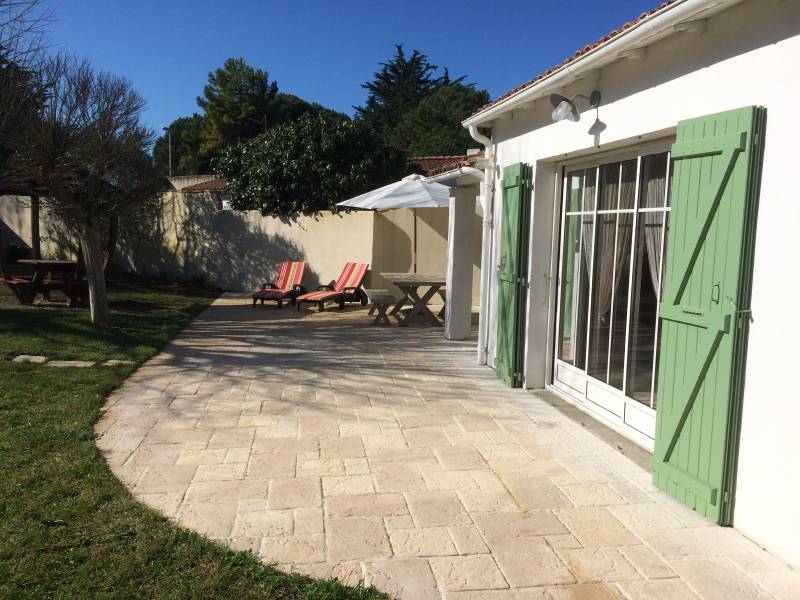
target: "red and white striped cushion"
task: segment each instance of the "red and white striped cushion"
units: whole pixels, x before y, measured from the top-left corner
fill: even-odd
[[[334,290],[322,290],[308,293],[298,297],[298,300],[317,302],[331,299],[340,296],[347,288],[357,288],[361,286],[369,267],[369,263],[363,263],[347,262],[333,286]]]

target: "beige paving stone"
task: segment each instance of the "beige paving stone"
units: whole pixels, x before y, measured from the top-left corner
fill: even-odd
[[[321,493],[320,482],[318,478],[277,478],[270,481],[268,497],[268,503],[271,509],[288,509],[321,506]]]
[[[261,543],[261,537],[232,537],[227,540],[228,545],[234,550],[242,552],[251,552],[257,555],[259,551]]]
[[[216,429],[208,443],[208,448],[223,448],[248,447],[252,444],[255,428],[231,428],[227,429]]]
[[[93,361],[71,360],[52,360],[45,363],[45,366],[52,367],[62,367],[85,368],[91,367],[95,364]]]
[[[194,481],[219,481],[243,479],[247,465],[246,463],[234,463],[226,464],[205,465],[199,465],[195,474]]]
[[[654,503],[648,504],[636,504],[616,506],[611,506],[607,509],[625,525],[634,532],[645,532],[653,530],[674,529],[683,528],[684,526],[681,522],[670,513],[662,507]]]
[[[407,446],[402,433],[398,431],[393,433],[368,435],[363,435],[363,444],[366,450],[370,454],[380,450],[395,449],[405,449]]]
[[[779,600],[796,600],[800,599],[800,572],[785,570],[766,573],[758,573],[751,576],[758,584],[769,592]]]
[[[574,583],[575,579],[559,556],[551,549],[544,539],[531,537],[527,538],[518,537],[508,539],[492,544],[492,554],[511,587],[529,587],[547,585]]]
[[[580,584],[576,585],[569,585],[543,588],[548,595],[548,598],[552,600],[622,600],[622,596],[615,592],[611,585],[605,584]],[[629,585],[627,581],[625,585]]]
[[[608,484],[604,483],[590,483],[588,484],[575,484],[561,485],[560,488],[565,495],[577,506],[601,506],[627,504],[627,501]]]
[[[555,516],[551,511],[540,510],[515,513],[494,513],[474,514],[473,519],[476,526],[490,546],[512,538],[525,538],[549,535],[562,535],[568,533],[567,529]]]
[[[246,500],[250,499],[261,500],[266,499],[268,482],[261,480],[236,480],[234,481],[192,482],[187,491],[185,501],[195,503],[225,503],[234,500]]]
[[[451,443],[441,428],[429,427],[419,427],[403,430],[403,434],[409,447],[413,448],[424,447],[449,447]]]
[[[345,466],[342,459],[335,458],[323,459],[298,457],[296,471],[298,477],[345,476]]]
[[[150,444],[141,446],[132,454],[128,461],[128,464],[140,466],[163,465],[174,465],[184,449],[183,444]]]
[[[446,527],[431,527],[429,528],[412,528],[394,529],[389,531],[389,537],[394,555],[399,556],[439,556],[454,555],[458,553]]]
[[[459,490],[459,496],[467,511],[471,513],[478,512],[497,512],[518,511],[519,509],[513,498],[504,490],[468,490]]]
[[[640,545],[640,540],[632,533],[604,507],[579,507],[557,510],[557,516],[580,542],[585,547]]]
[[[232,448],[228,450],[224,460],[225,463],[247,463],[249,460],[251,449],[249,448]]]
[[[525,459],[529,458],[525,451],[515,442],[510,444],[502,444],[480,445],[475,447],[487,461]]]
[[[178,457],[175,463],[177,465],[210,465],[224,462],[227,451],[226,449],[193,449],[185,448]]]
[[[412,464],[396,464],[392,465],[381,465],[377,466],[372,469],[372,477],[376,491],[381,493],[422,491],[428,489],[424,480],[417,466]]]
[[[188,430],[180,430],[176,431],[170,430],[152,430],[148,432],[141,445],[172,443],[186,444],[193,443],[204,443],[208,441],[213,433],[212,429],[190,429]]]
[[[487,490],[505,490],[506,486],[497,475],[490,471],[471,471],[470,473],[473,479],[477,484],[480,489]]]
[[[647,546],[642,545],[638,546],[624,546],[619,549],[631,563],[648,579],[655,579],[676,577],[675,572]]]
[[[400,494],[367,494],[355,496],[337,496],[326,498],[325,507],[327,518],[336,519],[356,517],[398,516],[410,514],[404,497]]]
[[[643,577],[619,550],[615,548],[583,548],[581,549],[563,549],[560,553],[570,570],[581,583],[622,581],[642,579]]]
[[[246,537],[259,538],[265,536],[284,536],[291,535],[294,531],[294,516],[292,511],[265,510],[245,511],[240,510],[237,514],[231,535],[235,537]]]
[[[236,514],[236,505],[230,502],[226,503],[183,503],[178,512],[177,523],[183,527],[195,530],[212,539],[224,539],[229,537]]]
[[[369,561],[363,564],[366,574],[365,583],[384,591],[394,598],[401,600],[437,600],[441,597],[438,591],[437,586],[428,561],[420,558],[398,558]]]
[[[552,548],[557,549],[576,549],[582,547],[579,541],[573,536],[569,534],[564,534],[562,535],[553,535],[545,536],[545,538]]]
[[[499,429],[498,424],[490,417],[466,415],[456,416],[456,420],[463,429],[467,432],[486,431]]]
[[[246,479],[263,479],[283,477],[293,477],[296,472],[296,456],[292,454],[252,454],[249,459],[246,471]]]
[[[770,598],[770,594],[748,577],[742,573],[729,561],[721,559],[708,559],[692,558],[694,559],[674,560],[670,561],[670,566],[705,600],[766,600]]]
[[[326,496],[353,495],[370,494],[376,491],[373,485],[372,477],[369,475],[353,475],[355,476],[322,477],[323,494]]]
[[[552,600],[552,598],[547,592],[545,588],[533,588],[521,589],[517,588],[515,589],[487,590],[473,591],[454,591],[444,592],[443,596],[444,600]]]
[[[47,362],[47,357],[39,355],[18,355],[12,359],[12,362],[17,363],[24,363],[43,364]]]
[[[508,584],[497,565],[490,555],[471,555],[469,556],[447,557],[437,557],[429,559],[431,569],[441,589],[447,591],[474,590],[486,590],[507,588]]]
[[[545,478],[517,478],[506,480],[509,491],[518,505],[524,509],[548,509],[574,506],[567,496],[555,485]]]
[[[174,466],[158,465],[148,467],[144,473],[137,479],[135,489],[139,493],[156,493],[183,492],[188,488],[197,467],[191,466]]]
[[[244,414],[239,417],[237,426],[241,428],[248,428],[252,427],[256,428],[261,427],[270,427],[277,424],[279,421],[277,415],[261,414],[256,415]]]
[[[488,465],[479,452],[473,448],[463,447],[454,447],[452,448],[439,448],[435,449],[435,453],[438,460],[444,469],[449,470],[462,470],[469,471],[474,470],[489,469]]]
[[[470,519],[460,500],[455,492],[447,491],[439,491],[435,492],[413,492],[405,495],[413,518],[418,527],[432,527],[470,524]]]
[[[368,451],[368,460],[372,467],[383,465],[408,463],[406,464],[428,464],[436,462],[436,458],[430,449],[426,448],[419,448],[415,449],[387,449],[372,452]]]
[[[444,490],[473,490],[478,488],[478,484],[472,475],[470,471],[461,471],[435,470],[423,469],[422,474],[428,489],[433,491]]]
[[[384,522],[387,530],[394,529],[409,529],[415,527],[413,520],[410,515],[404,515],[400,516],[392,516],[384,517]]]
[[[288,565],[293,573],[300,573],[313,578],[322,580],[335,579],[345,585],[352,586],[356,586],[363,582],[363,572],[360,562],[356,561],[345,561],[341,562],[326,561],[326,562],[297,564],[295,565]]]
[[[136,499],[149,507],[162,513],[168,516],[174,516],[183,499],[183,492],[169,492],[167,493],[155,493],[135,494]]]
[[[361,458],[366,456],[361,437],[357,436],[345,437],[340,437],[323,437],[319,439],[320,456],[322,459],[331,458]]]
[[[514,459],[499,459],[490,461],[491,469],[504,480],[509,479],[538,478],[553,477],[566,474],[564,467],[557,460],[546,458],[535,459],[525,458],[518,458]]]
[[[298,434],[300,438],[317,438],[324,436],[338,435],[338,424],[335,418],[322,417],[300,416]]]
[[[276,536],[263,538],[259,552],[262,560],[267,564],[282,563],[296,563],[321,562],[325,560],[324,551],[324,535],[320,534],[306,535]]]
[[[364,518],[329,519],[326,524],[326,545],[329,559],[334,560],[368,559],[391,556],[392,552],[382,518]]]
[[[650,580],[619,582],[616,586],[626,600],[699,600],[699,597],[689,588],[685,582],[679,579],[662,579],[658,580]]]
[[[459,554],[464,555],[489,553],[489,549],[484,542],[481,536],[476,528],[470,525],[463,526],[450,526],[448,530]]]
[[[343,462],[346,475],[361,475],[368,474],[371,472],[367,458],[344,458]]]
[[[323,510],[320,506],[319,508],[301,508],[294,511],[295,534],[311,534],[324,533],[323,514]]]

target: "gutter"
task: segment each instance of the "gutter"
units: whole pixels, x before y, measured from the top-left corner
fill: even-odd
[[[471,167],[462,167],[462,169],[468,169],[472,172],[478,172],[482,174],[483,178],[480,197],[483,217],[482,236],[481,269],[479,311],[479,323],[477,364],[482,365],[487,364],[488,356],[488,321],[490,297],[490,275],[493,257],[492,247],[493,235],[493,224],[492,220],[493,208],[495,159],[493,143],[491,139],[478,131],[477,126],[469,126],[469,134],[477,142],[484,146],[486,165],[482,171]]]
[[[588,51],[583,55],[571,61],[556,71],[497,104],[464,120],[461,124],[466,128],[472,128],[479,125],[484,125],[508,111],[530,103],[575,82],[589,72],[597,70],[615,61],[625,57],[621,55],[628,51],[641,49],[652,43],[677,31],[685,30],[684,24],[688,21],[706,17],[739,3],[744,0],[680,0],[647,18],[633,25],[608,41]]]

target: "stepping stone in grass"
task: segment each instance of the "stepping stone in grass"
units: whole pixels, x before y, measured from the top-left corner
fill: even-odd
[[[111,359],[103,363],[104,366],[111,366],[109,367],[124,365],[131,365],[135,363],[133,361],[127,360]]]
[[[35,355],[18,355],[11,361],[17,363],[29,363],[42,364],[47,362],[47,357],[43,356]]]
[[[91,361],[71,360],[54,360],[46,363],[46,366],[57,367],[92,367],[95,363]]]

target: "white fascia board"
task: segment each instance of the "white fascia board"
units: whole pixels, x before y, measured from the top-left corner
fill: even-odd
[[[539,81],[523,89],[486,110],[469,117],[462,122],[462,126],[486,126],[492,121],[506,113],[532,101],[550,94],[590,73],[620,59],[619,54],[625,51],[643,47],[676,32],[676,27],[685,22],[710,16],[744,0],[682,0],[664,8],[619,34],[607,42],[600,45]]]

